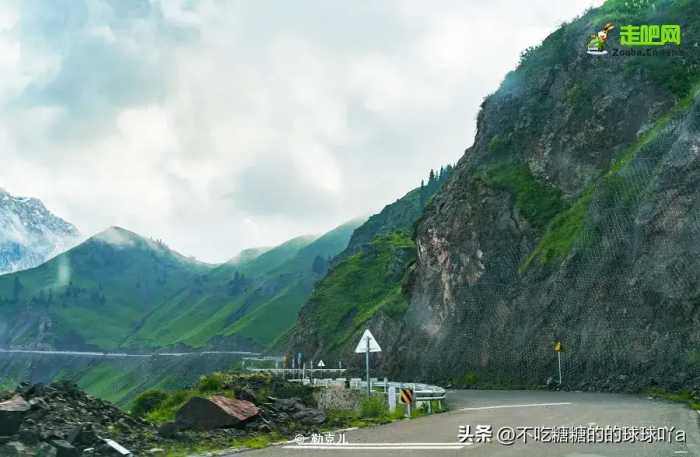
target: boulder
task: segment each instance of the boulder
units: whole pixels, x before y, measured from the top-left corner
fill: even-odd
[[[36,450],[36,457],[58,457],[57,449],[47,443],[43,442],[37,445]]]
[[[77,444],[82,447],[90,447],[95,445],[101,440],[91,424],[86,424],[81,427],[79,432],[74,436],[71,442],[73,444]]]
[[[20,442],[14,441],[1,446],[0,447],[0,456],[5,457],[58,457],[56,449],[47,443],[41,443],[34,447],[27,446]]]
[[[271,405],[272,410],[267,413],[275,422],[282,422],[293,421],[305,425],[320,425],[326,421],[326,415],[320,409],[310,408],[303,404],[299,398],[294,397],[286,399],[274,399],[274,403]]]
[[[247,386],[246,386],[236,391],[236,395],[235,395],[237,399],[248,401],[254,403],[256,400],[255,392]]]
[[[4,457],[21,457],[28,456],[28,449],[21,442],[13,441],[0,446],[0,455]]]
[[[289,412],[293,412],[301,410],[306,407],[298,397],[292,397],[294,398],[279,399],[275,399],[273,406],[273,408],[279,411]]]
[[[173,422],[167,422],[158,427],[158,433],[161,437],[168,438],[176,438],[178,434],[178,426]]]
[[[19,430],[21,424],[30,408],[30,404],[18,395],[11,399],[0,403],[0,435],[15,435]]]
[[[326,420],[326,415],[321,411],[316,409],[310,408],[305,408],[292,415],[292,417],[295,421],[305,425],[319,425],[323,424]]]
[[[57,453],[56,457],[80,457],[80,451],[68,442],[64,440],[55,440],[51,443],[55,449],[56,448]]]
[[[248,401],[228,398],[221,396],[214,396],[209,399],[199,397],[195,397],[191,399],[177,411],[175,424],[180,429],[213,430],[213,429],[234,427],[242,424],[259,414],[259,409],[252,403]]]

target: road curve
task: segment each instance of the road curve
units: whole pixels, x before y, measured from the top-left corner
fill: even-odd
[[[528,391],[448,391],[451,412],[365,429],[346,432],[345,437],[351,448],[312,449],[293,444],[246,452],[245,456],[254,457],[281,456],[300,457],[311,456],[315,457],[336,456],[349,457],[392,456],[397,455],[415,457],[423,456],[516,457],[670,457],[700,456],[700,429],[698,425],[699,414],[679,404],[630,395],[566,392]],[[492,425],[495,433],[500,427],[543,427],[591,425],[606,426],[672,427],[686,432],[686,443],[670,443],[666,442],[623,444],[575,444],[516,443],[510,446],[499,444],[495,438],[489,443],[476,443],[460,447],[457,437],[460,425],[471,425],[473,431],[477,425]],[[442,448],[429,446],[442,443]]]

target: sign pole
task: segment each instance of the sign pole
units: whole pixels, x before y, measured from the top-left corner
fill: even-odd
[[[366,376],[367,388],[367,394],[369,398],[371,395],[371,390],[369,366],[369,356],[370,352],[381,352],[381,348],[369,329],[366,329],[359,341],[354,352],[357,354],[365,353]]]
[[[367,392],[369,398],[371,395],[370,383],[369,364],[370,342],[370,340],[369,335],[366,340],[366,370],[367,388]]]
[[[559,377],[559,383],[561,386],[562,382],[562,378],[561,359],[561,352],[557,352],[558,356]]]

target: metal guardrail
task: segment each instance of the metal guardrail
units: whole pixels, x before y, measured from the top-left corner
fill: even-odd
[[[278,368],[258,368],[246,367],[246,371],[257,372],[265,372],[273,374],[284,375],[299,376],[299,378],[311,374],[343,374],[347,369],[331,368],[300,369]]]
[[[331,368],[315,369],[285,369],[263,368],[246,368],[250,371],[257,372],[268,372],[274,374],[284,374],[300,377],[295,379],[288,379],[288,381],[301,383],[305,385],[310,385],[322,387],[339,386],[345,386],[347,382],[351,389],[360,390],[367,389],[367,382],[360,378],[312,378],[314,374],[343,374],[347,369],[335,369]],[[442,387],[421,383],[385,382],[375,378],[370,378],[370,388],[383,388],[383,394],[386,394],[388,390],[392,388],[396,389],[409,388],[414,391],[415,399],[416,403],[435,401],[443,402],[446,398],[446,390]]]
[[[384,387],[385,391],[389,388],[409,388],[413,390],[415,395],[415,399],[417,402],[434,400],[445,400],[446,396],[446,391],[442,387],[419,383],[407,383],[389,382],[385,385],[384,381],[379,381],[375,382],[371,382],[371,385],[377,387]],[[366,382],[364,384],[366,388]]]

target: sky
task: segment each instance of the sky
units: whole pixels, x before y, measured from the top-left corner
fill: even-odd
[[[453,1],[297,0],[196,1],[170,0],[2,0],[0,12],[0,186],[13,194],[39,198],[56,214],[75,224],[86,237],[115,225],[167,242],[170,247],[208,262],[223,262],[247,247],[276,245],[297,235],[322,233],[352,218],[373,214],[418,185],[431,169],[457,161],[472,142],[479,105],[486,95],[495,91],[505,74],[516,66],[521,51],[602,0],[459,0]]]

